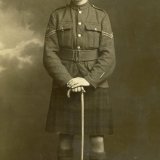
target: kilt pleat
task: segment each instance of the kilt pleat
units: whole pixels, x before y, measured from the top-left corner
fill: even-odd
[[[52,91],[50,105],[47,118],[46,127],[46,131],[50,132],[63,133],[76,134],[80,134],[81,132],[81,106],[80,93],[71,93],[71,98],[67,98],[67,88],[54,88]],[[84,121],[85,127],[85,134],[94,135],[98,135],[111,134],[113,133],[112,116],[112,109],[109,102],[109,93],[108,88],[99,88],[95,89],[91,87],[86,88],[86,92],[84,95],[84,100],[85,108],[84,115],[85,123]]]

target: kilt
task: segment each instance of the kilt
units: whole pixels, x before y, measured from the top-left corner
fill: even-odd
[[[67,88],[53,88],[51,96],[50,105],[47,117],[46,127],[46,131],[51,132],[61,133],[74,134],[81,134],[81,104],[80,93],[71,93],[71,97],[69,99],[67,96]],[[87,87],[85,88],[86,92],[84,95],[84,104],[85,106],[84,115],[85,123],[84,121],[85,128],[84,130],[85,134],[92,135],[98,135],[111,134],[113,133],[112,116],[112,109],[109,103],[109,89],[107,88],[99,88]]]

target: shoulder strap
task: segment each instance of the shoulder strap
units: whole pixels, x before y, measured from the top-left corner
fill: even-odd
[[[96,6],[93,4],[91,4],[92,7],[101,11],[105,12],[105,10]]]
[[[62,6],[55,9],[55,11],[60,10],[58,9],[63,9],[67,7],[67,4],[66,6]]]

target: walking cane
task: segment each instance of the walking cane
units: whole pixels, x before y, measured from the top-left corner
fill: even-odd
[[[81,94],[81,160],[83,160],[84,156],[84,91],[82,91]]]
[[[81,93],[81,160],[85,159],[84,158],[84,96],[85,90],[82,90]],[[70,88],[67,93],[68,98],[70,98],[70,94],[71,90]]]

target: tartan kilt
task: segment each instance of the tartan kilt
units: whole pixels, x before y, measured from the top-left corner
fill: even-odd
[[[81,102],[80,93],[71,93],[71,97],[69,99],[67,96],[67,88],[53,88],[51,96],[50,105],[47,117],[46,127],[46,131],[51,132],[61,133],[74,134],[81,134]],[[112,116],[112,109],[109,103],[109,89],[107,88],[99,88],[87,87],[85,88],[86,92],[84,95],[84,106],[85,104],[84,117],[85,121],[84,122],[85,128],[84,130],[85,134],[92,135],[98,135],[111,134],[113,133]]]

